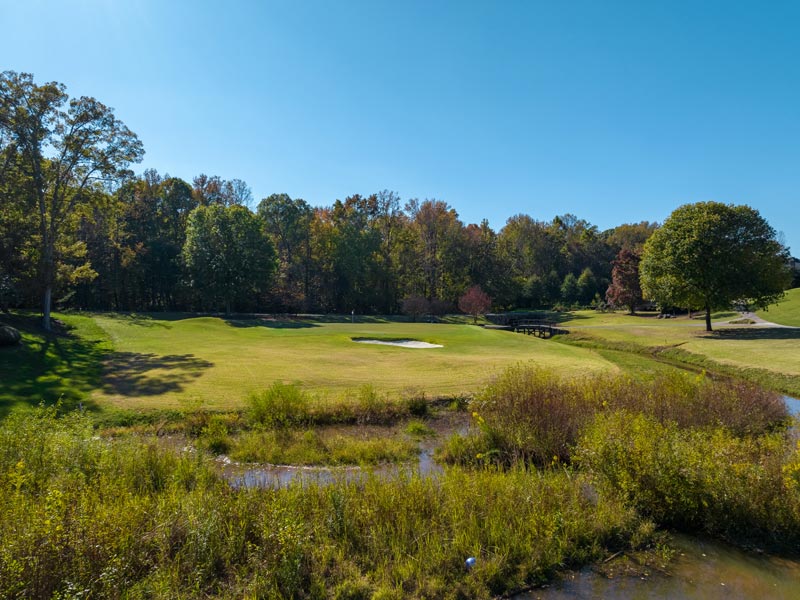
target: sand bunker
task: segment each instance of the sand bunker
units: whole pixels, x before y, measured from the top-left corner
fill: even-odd
[[[396,346],[406,348],[413,348],[417,349],[430,348],[439,348],[443,347],[442,345],[429,343],[416,340],[388,340],[366,339],[353,339],[354,342],[359,343]]]

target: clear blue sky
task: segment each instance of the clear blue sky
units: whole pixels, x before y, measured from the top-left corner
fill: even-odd
[[[486,218],[498,230],[512,214],[523,213],[545,220],[568,211],[605,229],[624,222],[662,220],[681,203],[709,200],[752,205],[780,232],[795,255],[800,255],[800,2],[594,1],[308,1],[0,0],[0,68],[33,73],[38,81],[63,81],[71,95],[90,95],[115,108],[117,116],[142,138],[147,154],[139,169],[150,168],[188,179],[201,172],[246,180],[256,199],[282,191],[320,206],[349,195],[391,189],[405,198],[439,198],[454,206],[466,223]]]

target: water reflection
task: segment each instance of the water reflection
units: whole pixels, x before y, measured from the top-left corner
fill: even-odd
[[[753,598],[792,599],[800,598],[800,561],[749,553],[715,542],[677,535],[674,540],[678,553],[669,566],[670,575],[654,572],[646,576],[608,579],[589,569],[567,575],[562,581],[546,589],[538,590],[517,596],[519,600],[545,600],[611,598],[619,600],[636,600],[670,598],[713,600],[748,600]]]
[[[355,481],[361,478],[371,476],[388,477],[403,473],[409,474],[415,472],[421,475],[437,476],[443,469],[434,461],[432,449],[425,448],[420,451],[418,461],[399,465],[385,464],[373,467],[309,467],[261,465],[254,467],[232,464],[226,465],[223,469],[224,475],[233,488],[273,488],[284,487],[290,484],[326,484],[339,481]]]

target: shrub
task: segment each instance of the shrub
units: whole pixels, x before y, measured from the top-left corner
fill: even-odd
[[[309,419],[309,397],[298,385],[275,382],[272,386],[263,392],[253,393],[248,397],[249,417],[253,423],[269,427],[286,427],[306,423]]]
[[[229,433],[226,421],[221,415],[215,415],[210,418],[207,426],[202,431],[199,441],[200,446],[215,454],[225,454],[230,448],[230,444]]]
[[[405,402],[409,414],[416,417],[424,417],[428,415],[429,411],[429,406],[424,394],[412,396],[406,399]]]
[[[587,390],[561,379],[550,372],[540,369],[517,366],[509,369],[483,392],[476,402],[477,412],[475,419],[484,436],[490,439],[496,458],[505,464],[525,462],[543,465],[551,463],[554,459],[562,461],[568,460],[570,447],[577,437],[580,428],[591,416],[597,407],[597,402]]]
[[[400,402],[392,401],[380,394],[375,387],[369,384],[365,384],[358,389],[355,399],[355,405],[354,410],[356,418],[356,422],[360,424],[372,424],[387,425],[396,422],[399,418],[403,416],[404,408]]]
[[[678,373],[646,382],[619,376],[594,376],[581,379],[563,379],[550,371],[519,365],[509,369],[485,390],[476,401],[475,425],[483,441],[478,445],[485,449],[478,453],[506,466],[521,461],[542,466],[555,462],[569,462],[571,450],[582,430],[597,413],[624,409],[630,412],[650,415],[662,423],[673,423],[682,428],[705,428],[724,427],[739,436],[760,434],[786,425],[788,417],[786,407],[780,395],[747,383],[716,381],[702,375],[696,376]],[[454,451],[459,445],[451,441],[447,452],[442,455],[457,463],[469,464],[475,461],[473,456],[455,457]],[[471,444],[464,447],[472,453]]]
[[[800,541],[800,489],[793,485],[790,474],[799,457],[797,453],[787,455],[786,438],[779,433],[740,437],[725,428],[681,429],[674,423],[663,424],[651,416],[622,411],[598,415],[578,442],[575,458],[580,465],[594,474],[602,487],[621,496],[624,501],[662,525],[692,531],[702,531],[734,540],[794,548]]]

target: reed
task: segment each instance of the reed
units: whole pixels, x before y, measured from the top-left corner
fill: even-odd
[[[541,472],[450,469],[436,480],[415,475],[289,486],[281,489],[231,489],[203,453],[174,452],[134,436],[112,441],[97,437],[84,416],[57,417],[54,410],[39,410],[24,416],[13,416],[0,425],[0,597],[6,598],[56,597],[157,598],[257,597],[262,598],[486,598],[549,579],[560,567],[581,565],[647,537],[652,528],[616,498],[591,495],[585,476],[559,469]],[[470,571],[463,564],[469,555],[478,559]]]

